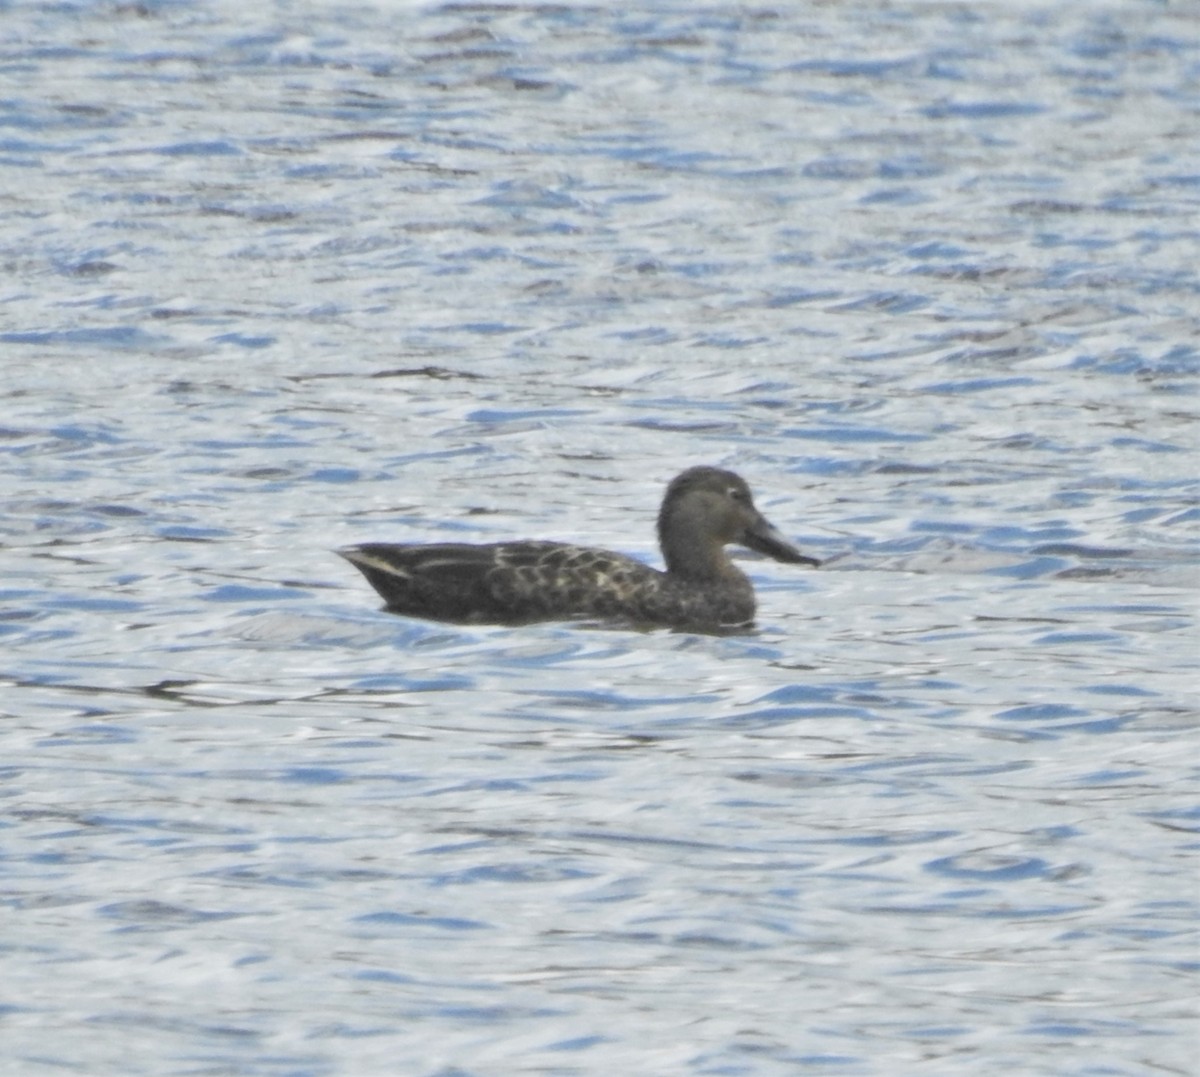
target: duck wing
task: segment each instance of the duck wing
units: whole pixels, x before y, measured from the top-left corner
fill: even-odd
[[[365,544],[337,551],[359,569],[392,610],[411,615],[456,622],[504,622],[630,614],[645,595],[658,589],[664,574],[623,555],[605,550],[560,543],[527,541],[491,544],[443,544],[421,545]]]

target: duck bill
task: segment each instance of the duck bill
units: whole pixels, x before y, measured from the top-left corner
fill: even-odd
[[[815,567],[820,566],[820,561],[805,555],[780,532],[764,518],[759,516],[757,520],[745,529],[741,542],[747,547],[781,562],[811,565]]]

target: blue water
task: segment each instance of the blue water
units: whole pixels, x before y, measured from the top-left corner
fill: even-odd
[[[1135,0],[969,5],[619,6],[160,3],[0,6],[0,719],[1,1072],[40,1074],[489,1077],[494,1074],[1158,1075],[1195,1073],[1200,985],[1198,706],[1200,286],[1200,34],[1188,5]],[[563,626],[455,627],[392,617],[334,547],[357,541],[586,540],[656,562],[652,523],[665,482],[696,462],[737,468],[772,521],[826,565],[816,571],[747,558],[761,604],[757,633],[727,637]]]

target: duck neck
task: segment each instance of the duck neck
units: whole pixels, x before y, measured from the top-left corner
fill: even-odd
[[[658,520],[659,541],[667,571],[672,576],[701,581],[741,576],[726,553],[721,543],[705,533],[682,513],[664,514]]]

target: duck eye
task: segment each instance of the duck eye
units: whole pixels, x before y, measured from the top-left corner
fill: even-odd
[[[747,501],[748,497],[745,491],[736,487],[730,487],[728,490],[728,496],[733,500],[743,502]]]

